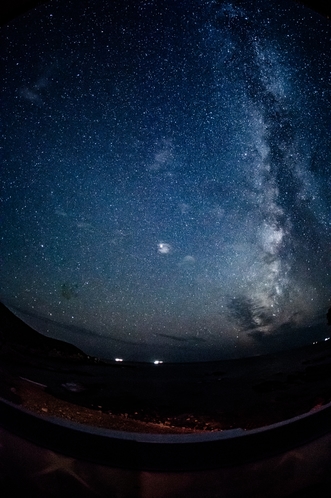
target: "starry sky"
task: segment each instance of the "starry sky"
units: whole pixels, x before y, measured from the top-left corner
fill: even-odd
[[[257,355],[323,340],[328,333],[325,315],[331,303],[331,80],[331,23],[313,12],[289,1],[156,0],[83,3],[77,0],[54,0],[0,28],[0,163],[0,270],[0,299],[29,324],[46,335],[71,342],[89,354],[108,359],[118,357],[134,361],[198,361]]]

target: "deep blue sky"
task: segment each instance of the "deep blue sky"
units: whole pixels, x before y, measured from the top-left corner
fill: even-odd
[[[41,332],[72,342],[89,353],[108,358],[121,357],[133,360],[191,361],[257,354],[323,339],[327,333],[325,314],[330,305],[331,229],[330,23],[291,2],[154,1],[138,2],[94,2],[86,6],[78,1],[52,1],[0,30],[1,98],[0,191],[1,213],[1,299]]]

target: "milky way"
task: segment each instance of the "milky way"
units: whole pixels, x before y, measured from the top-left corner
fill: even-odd
[[[23,319],[44,334],[72,342],[90,354],[112,359],[116,357],[140,361],[193,361],[254,355],[323,340],[328,334],[325,315],[331,303],[331,159],[330,24],[316,14],[291,2],[245,1],[186,1],[106,2],[97,0],[83,7],[79,1],[53,1],[24,16],[1,29],[1,157],[0,186],[1,216],[1,299]]]

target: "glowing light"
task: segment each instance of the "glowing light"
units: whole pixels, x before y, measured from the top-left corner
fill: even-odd
[[[156,365],[161,364],[164,362],[161,360],[155,360],[153,363]]]
[[[117,362],[121,362],[124,360],[121,358],[115,358],[115,361]]]
[[[159,243],[158,244],[158,252],[161,254],[166,254],[170,253],[171,249],[171,245],[167,243],[161,242]]]

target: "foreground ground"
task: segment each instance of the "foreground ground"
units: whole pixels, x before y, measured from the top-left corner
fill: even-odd
[[[186,433],[224,430],[239,427],[247,430],[272,424],[317,409],[331,401],[331,340],[289,352],[247,359],[188,364],[104,363],[89,357],[73,346],[42,336],[25,325],[7,310],[1,306],[2,324],[0,330],[0,396],[44,417],[58,417],[84,424],[116,430],[152,433]]]

